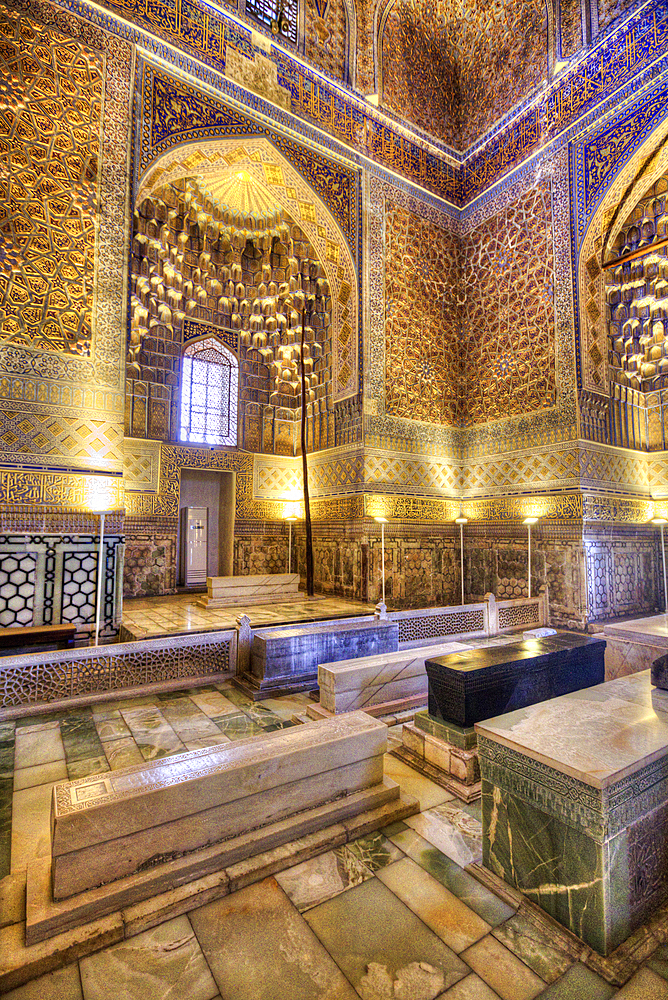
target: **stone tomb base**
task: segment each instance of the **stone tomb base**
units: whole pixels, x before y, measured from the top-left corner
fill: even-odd
[[[404,723],[402,731],[402,744],[391,753],[467,803],[474,801],[482,796],[476,734],[473,727],[464,728],[452,723],[440,722],[430,717],[427,711],[419,711],[415,716],[413,723]]]
[[[248,605],[274,603],[298,598],[299,574],[287,573],[260,575],[207,577],[207,596],[197,599],[196,604],[209,610],[236,605]]]
[[[417,811],[417,802],[383,776],[383,755],[387,750],[386,726],[360,712],[177,756],[145,765],[55,785],[52,809],[52,858],[33,864],[28,871],[26,941],[30,944],[243,862],[253,868],[253,857],[329,828],[335,841],[349,822],[358,836]],[[282,867],[296,863],[290,851],[286,851]],[[329,838],[326,833],[319,850],[327,850]]]

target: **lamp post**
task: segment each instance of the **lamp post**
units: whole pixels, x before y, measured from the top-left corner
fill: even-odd
[[[385,570],[384,547],[384,536],[385,524],[388,523],[388,519],[382,516],[378,516],[373,519],[381,525],[381,567],[382,589],[382,600],[383,610],[385,610]]]
[[[664,614],[668,614],[668,588],[666,582],[666,562],[664,538],[664,528],[668,521],[665,519],[659,518],[655,518],[650,522],[654,525],[660,527],[661,533],[661,544],[663,571],[664,591]]]
[[[289,536],[288,559],[288,563],[287,572],[290,573],[291,571],[291,559],[292,537],[292,524],[297,521],[297,516],[288,516],[284,518],[287,522],[289,527]]]
[[[95,645],[98,646],[101,614],[102,597],[104,572],[104,538],[105,516],[112,513],[112,510],[99,510],[93,512],[99,515],[100,521],[100,531],[98,561],[97,588],[95,631]]]
[[[524,519],[523,523],[527,526],[528,532],[528,598],[531,599],[531,531],[532,525],[535,525],[539,519],[537,516],[532,516]]]
[[[460,529],[460,566],[461,588],[461,602],[463,606],[465,604],[464,583],[464,560],[463,537],[463,530],[464,524],[468,523],[468,518],[463,517],[460,512],[460,516],[455,519],[455,523],[459,525]]]

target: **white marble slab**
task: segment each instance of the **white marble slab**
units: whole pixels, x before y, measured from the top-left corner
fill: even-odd
[[[668,754],[668,692],[651,687],[650,671],[643,671],[572,693],[476,724],[476,733],[576,778],[601,790]]]
[[[434,657],[469,649],[468,645],[449,641],[440,645],[431,645],[418,650],[390,652],[318,665],[318,681],[320,689],[320,704],[326,709],[336,714],[362,709],[372,705],[423,694],[426,701],[428,686],[424,660]]]
[[[265,603],[277,598],[282,600],[298,594],[300,578],[298,574],[272,574],[237,576],[207,577],[207,595],[196,602],[198,606],[209,608],[223,607],[239,603]]]
[[[612,636],[629,640],[635,640],[668,649],[668,615],[661,614],[620,623],[603,625],[602,630],[605,636]]]

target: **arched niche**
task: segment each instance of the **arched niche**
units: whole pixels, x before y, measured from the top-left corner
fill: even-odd
[[[167,152],[147,171],[138,188],[136,202],[138,213],[151,197],[194,178],[202,190],[215,189],[217,179],[237,171],[242,172],[275,202],[278,213],[309,249],[307,256],[316,261],[328,289],[325,311],[331,340],[326,346],[327,363],[326,386],[312,373],[309,397],[310,447],[324,447],[333,445],[333,404],[358,392],[357,282],[353,260],[347,243],[331,212],[291,164],[264,138],[244,137],[185,144]],[[261,398],[246,400],[246,410],[256,412],[256,439],[245,442],[241,434],[240,444],[252,450],[294,453],[293,445],[286,438],[285,421],[290,422],[290,400],[281,397],[281,387],[277,386],[272,400],[260,391]],[[238,337],[242,376],[268,376],[270,367],[280,361],[277,355],[267,359],[258,355],[271,347],[259,335],[260,322],[254,327],[245,324]],[[281,429],[277,439],[275,427],[271,432],[273,445],[267,446],[263,409],[268,404],[277,409]],[[245,312],[262,312],[263,304],[249,300],[244,301]],[[149,235],[156,244],[159,240],[159,220],[152,220]],[[248,347],[253,356],[247,367],[244,352]],[[137,366],[130,363],[127,368],[130,376],[136,375]],[[193,329],[183,339],[198,336],[199,330]],[[214,288],[216,295],[228,294],[224,288]],[[282,389],[289,393],[290,387],[284,378]],[[253,289],[254,296],[262,279],[260,275]],[[162,310],[167,318],[169,305],[167,301]],[[235,283],[242,279],[236,274],[230,276]],[[130,433],[140,436],[133,425]],[[167,290],[162,293],[165,299],[171,294]]]

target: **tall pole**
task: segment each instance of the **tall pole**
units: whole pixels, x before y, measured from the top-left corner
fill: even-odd
[[[664,526],[662,523],[661,528],[661,540],[662,556],[663,568],[664,590],[664,613],[668,613],[668,591],[666,571],[666,560],[664,538]]]
[[[384,554],[385,550],[384,545],[384,537],[385,523],[381,521],[381,556],[382,578],[382,601],[385,605],[385,558]]]
[[[98,645],[100,625],[103,583],[104,569],[104,540],[105,512],[100,512],[100,534],[98,564],[97,596],[96,607],[95,640],[95,645]]]
[[[289,521],[289,538],[288,561],[288,575],[291,571],[291,558],[292,536],[292,523],[293,522]]]
[[[464,587],[464,561],[463,538],[463,523],[460,523],[460,555],[461,565],[460,569],[461,579],[461,602],[463,606],[465,602]]]
[[[312,315],[313,300],[310,295],[305,297],[304,308],[301,312],[301,330],[300,355],[302,400],[301,415],[301,441],[305,526],[306,568],[306,593],[310,598],[314,595],[312,531],[308,482],[307,451],[307,402],[305,364],[304,360],[306,313],[308,307],[309,323]]]
[[[528,524],[528,598],[531,599],[531,524]]]
[[[662,559],[663,571],[664,593],[664,614],[668,614],[668,591],[666,569],[666,560],[664,538],[664,528],[667,522],[665,519],[659,518],[653,518],[652,522],[655,526],[659,526],[661,531],[661,541]]]
[[[465,590],[464,567],[463,529],[464,524],[468,523],[468,519],[463,516],[462,510],[460,505],[460,515],[455,519],[455,523],[459,525],[460,529],[460,568],[461,590],[461,602],[463,606],[465,603]]]

